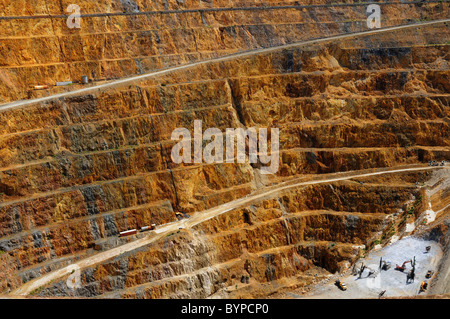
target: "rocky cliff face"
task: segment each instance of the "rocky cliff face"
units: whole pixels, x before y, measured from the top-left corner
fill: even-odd
[[[35,278],[84,258],[127,242],[132,238],[118,238],[119,232],[152,224],[162,225],[176,220],[175,211],[191,214],[246,196],[266,186],[310,175],[389,167],[447,159],[449,155],[449,74],[448,25],[444,24],[280,50],[203,64],[167,73],[122,86],[0,112],[0,291],[6,293]],[[72,296],[142,298],[161,298],[267,296],[280,290],[306,286],[348,266],[377,241],[386,242],[397,228],[397,219],[407,214],[408,204],[424,196],[415,183],[428,181],[430,174],[406,173],[392,178],[380,177],[295,188],[231,211],[188,230],[176,232],[157,242],[82,271],[83,289],[70,290],[63,279],[33,293],[42,296]],[[39,63],[57,63],[61,73],[75,75],[82,67],[122,76],[139,72],[133,67],[122,67],[144,48],[160,58],[170,56],[166,63],[145,67],[141,71],[180,63],[177,55],[188,55],[179,34],[172,40],[180,51],[163,50],[171,38],[165,29],[149,31],[149,39],[165,39],[156,46],[144,43],[145,37],[135,33],[123,51],[116,37],[105,41],[113,32],[108,29],[94,43],[87,39],[93,35],[70,33],[56,23],[50,29],[19,20],[17,28],[21,41],[12,41],[11,52],[32,52],[19,47],[32,26],[44,34],[31,41],[60,41],[43,46],[42,61],[30,60],[28,67],[8,53],[2,75],[10,78],[13,67],[18,75],[13,82],[4,81],[0,91],[5,100],[22,97],[26,79],[59,78],[41,70]],[[184,127],[192,132],[195,119],[202,119],[204,128],[270,127],[280,129],[280,170],[273,176],[261,176],[258,164],[174,164],[170,156],[173,145],[171,134],[175,128]],[[300,26],[289,38],[283,36],[282,22],[304,18],[312,12],[286,8],[289,13],[271,16],[266,12],[244,15],[237,11],[203,12],[205,19],[222,19],[247,27],[227,27],[195,21],[198,39],[195,59],[203,59],[205,50],[217,54],[289,42],[306,37]],[[128,16],[116,16],[108,28],[116,28],[114,35],[122,37],[130,30],[145,30],[145,26],[128,24]],[[448,3],[422,5],[415,14],[436,18],[448,10]],[[60,7],[38,6],[32,11],[13,12],[11,5],[0,9],[11,14],[60,13]],[[81,48],[112,48],[108,57],[92,51],[92,63],[75,54]],[[220,52],[217,29],[235,39]],[[271,23],[273,33],[246,26],[256,21]],[[306,36],[315,37],[333,34],[318,24]],[[56,48],[69,52],[61,59],[48,51]],[[178,13],[171,20],[189,24],[191,20],[179,18]],[[187,8],[195,3],[207,6],[205,1],[185,2]],[[135,2],[142,12],[148,2]],[[111,6],[111,12],[120,12],[123,7]],[[350,13],[337,7],[333,14]],[[175,2],[168,1],[166,9],[174,9]],[[173,25],[165,20],[157,23],[166,27]],[[151,53],[142,52],[147,60]],[[215,3],[225,7],[229,2]]]
[[[128,253],[108,262],[87,269],[82,272],[82,288],[74,290],[67,288],[65,279],[35,293],[41,296],[66,296],[140,298],[202,298],[214,296],[233,297],[265,296],[288,288],[305,286],[329,274],[346,268],[363,253],[363,247],[369,247],[371,242],[382,237],[384,229],[389,230],[390,214],[398,210],[399,204],[413,196],[419,196],[415,187],[375,185],[362,186],[354,181],[328,185],[296,189],[275,198],[260,201],[253,205],[224,214],[200,225],[190,231],[182,230],[169,235],[154,245]]]
[[[3,58],[0,62],[0,103],[40,96],[67,90],[65,87],[52,87],[44,92],[31,89],[36,85],[47,85],[54,86],[57,82],[79,80],[83,74],[97,81],[138,74],[166,67],[203,60],[247,50],[284,44],[314,38],[367,30],[366,6],[352,2],[339,6],[333,5],[332,1],[321,0],[302,3],[300,7],[298,1],[157,1],[125,1],[112,0],[99,2],[77,1],[83,15],[106,13],[102,15],[82,17],[81,28],[68,29],[66,22],[68,13],[66,9],[71,2],[23,1],[8,2],[0,6],[0,16],[12,18],[0,21],[1,41],[0,54]],[[449,2],[437,2],[418,4],[382,4],[383,27],[422,21],[444,19],[449,16]],[[22,19],[18,17],[53,14],[54,18]]]

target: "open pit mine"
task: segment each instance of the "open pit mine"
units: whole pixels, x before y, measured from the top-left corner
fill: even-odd
[[[449,1],[263,0],[96,0],[0,0],[0,298],[221,299],[450,298],[450,5]]]

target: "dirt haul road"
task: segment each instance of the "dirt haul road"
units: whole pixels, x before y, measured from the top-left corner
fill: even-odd
[[[136,81],[141,81],[149,78],[167,74],[201,65],[226,61],[232,59],[236,59],[263,53],[268,53],[286,49],[332,41],[381,33],[424,26],[450,22],[450,19],[433,21],[417,23],[409,25],[404,25],[377,29],[340,35],[304,41],[278,46],[267,48],[252,50],[241,53],[231,54],[224,57],[216,58],[170,68],[137,76],[130,77],[86,88],[39,98],[27,100],[22,100],[6,104],[0,105],[0,112],[5,110],[27,106],[32,104],[41,103],[53,100],[84,94],[91,94],[106,89],[123,85],[129,85]]]
[[[146,237],[136,240],[132,242],[89,257],[59,270],[51,272],[28,282],[9,294],[23,296],[28,295],[35,290],[65,276],[70,275],[74,270],[81,269],[100,263],[125,253],[153,243],[167,234],[171,232],[177,231],[181,228],[188,229],[227,212],[250,204],[255,201],[280,195],[279,193],[296,187],[330,183],[334,182],[380,175],[429,170],[438,169],[450,169],[446,166],[440,167],[417,167],[384,169],[376,172],[364,173],[356,172],[346,172],[345,176],[341,176],[325,179],[320,175],[320,180],[304,181],[296,183],[292,181],[289,185],[282,185],[266,188],[266,190],[258,194],[251,195],[201,212],[197,212],[193,217],[175,222],[159,227]]]

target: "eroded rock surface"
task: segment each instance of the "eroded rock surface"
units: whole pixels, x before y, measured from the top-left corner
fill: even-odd
[[[118,238],[119,232],[152,224],[163,225],[177,220],[176,212],[192,215],[285,182],[340,172],[361,171],[372,172],[393,167],[406,167],[449,159],[449,28],[444,23],[290,48],[202,64],[148,78],[135,83],[0,112],[0,292],[7,293],[38,277],[140,237]],[[64,296],[150,298],[263,297],[285,290],[306,286],[349,267],[366,250],[404,231],[407,218],[418,218],[430,202],[443,211],[448,203],[448,188],[428,195],[421,186],[432,178],[430,170],[380,176],[293,188],[228,212],[191,228],[175,232],[156,242],[82,270],[82,289],[70,290],[63,278],[32,293],[41,296]],[[27,20],[0,22],[0,29],[15,24],[17,40],[10,37],[0,74],[3,79],[0,94],[5,101],[24,98],[29,81],[61,80],[60,74],[102,76],[123,76],[229,53],[340,33],[358,30],[366,21],[341,22],[352,15],[356,9],[334,9],[337,28],[318,28],[325,17],[318,14],[308,33],[303,32],[311,13],[292,8],[282,11],[260,11],[244,15],[238,11],[180,13],[169,19],[185,25],[121,16],[112,17],[107,25],[102,17],[91,19],[104,27],[81,34],[65,30],[58,19],[50,28],[43,19],[39,37],[26,38],[33,24]],[[280,168],[274,176],[261,176],[259,165],[227,163],[219,164],[173,164],[171,131],[182,126],[192,131],[195,119],[202,119],[204,128],[280,128]],[[124,10],[170,10],[178,8],[179,1],[166,1],[168,7],[146,7],[149,1],[124,2],[123,6],[107,2],[112,13]],[[438,18],[448,13],[448,2],[414,7],[414,17]],[[0,8],[8,15],[48,13],[59,14],[61,7],[43,6],[14,13],[11,6]],[[387,11],[394,25],[407,18],[394,6]],[[32,54],[30,47],[43,49],[39,54]],[[152,23],[166,27],[150,31]],[[220,8],[229,3],[213,2]],[[186,8],[195,2],[184,1]]]

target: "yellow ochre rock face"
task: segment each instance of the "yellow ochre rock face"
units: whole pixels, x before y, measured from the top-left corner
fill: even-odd
[[[46,1],[19,1],[9,2],[0,7],[0,16],[13,17],[52,15],[52,18],[0,20],[1,41],[0,52],[0,103],[57,93],[78,86],[62,87],[53,87],[57,82],[78,81],[85,75],[97,81],[124,77],[172,66],[228,55],[236,52],[291,43],[304,40],[367,30],[365,5],[333,7],[330,1],[320,0],[300,4],[308,6],[300,9],[293,7],[299,1],[160,1],[124,1],[112,0],[93,3],[89,1],[77,1],[82,17],[80,28],[68,28],[67,21],[69,1],[57,3]],[[449,16],[449,3],[425,3],[415,7],[399,4],[383,5],[383,27],[422,21],[444,19]],[[42,91],[32,89],[37,85],[48,85],[51,89]],[[324,59],[315,63],[336,65],[336,61]],[[234,10],[242,6],[247,10]],[[139,12],[141,15],[125,15]],[[260,9],[249,10],[252,6]],[[96,15],[101,13],[110,15]]]
[[[74,290],[66,286],[67,276],[55,279],[32,291],[35,296],[68,296],[128,298],[230,298],[263,297],[307,287],[349,267],[374,246],[404,232],[406,221],[415,220],[430,204],[443,210],[449,204],[448,187],[433,170],[407,171],[449,158],[449,48],[450,32],[446,22],[259,51],[215,61],[230,54],[368,30],[364,5],[332,7],[331,1],[318,0],[298,5],[297,1],[78,1],[82,14],[109,13],[81,18],[81,29],[68,29],[64,15],[69,2],[17,1],[0,5],[0,104],[92,87],[91,91],[10,108],[0,106],[0,293],[8,294],[40,277],[146,236],[156,239],[135,249],[85,267],[81,272],[82,289]],[[193,132],[195,120],[202,120],[203,128],[278,128],[280,133],[279,169],[274,175],[261,175],[261,163],[173,163],[171,132],[180,127]],[[448,18],[448,2],[409,5],[407,12],[402,4],[383,4],[383,27]],[[200,63],[97,90],[96,84],[195,62]],[[120,232],[156,224],[157,228],[179,224],[181,228],[167,233],[145,232],[129,237],[119,237]],[[79,80],[86,74],[94,83],[55,87],[55,82]],[[442,189],[428,194],[421,186],[431,180]],[[201,221],[201,216],[222,205],[224,212]],[[373,174],[397,168],[406,170],[382,175]],[[34,85],[50,85],[48,90],[33,90]],[[445,226],[439,218],[436,228],[445,233]],[[203,221],[185,229],[183,222]]]

